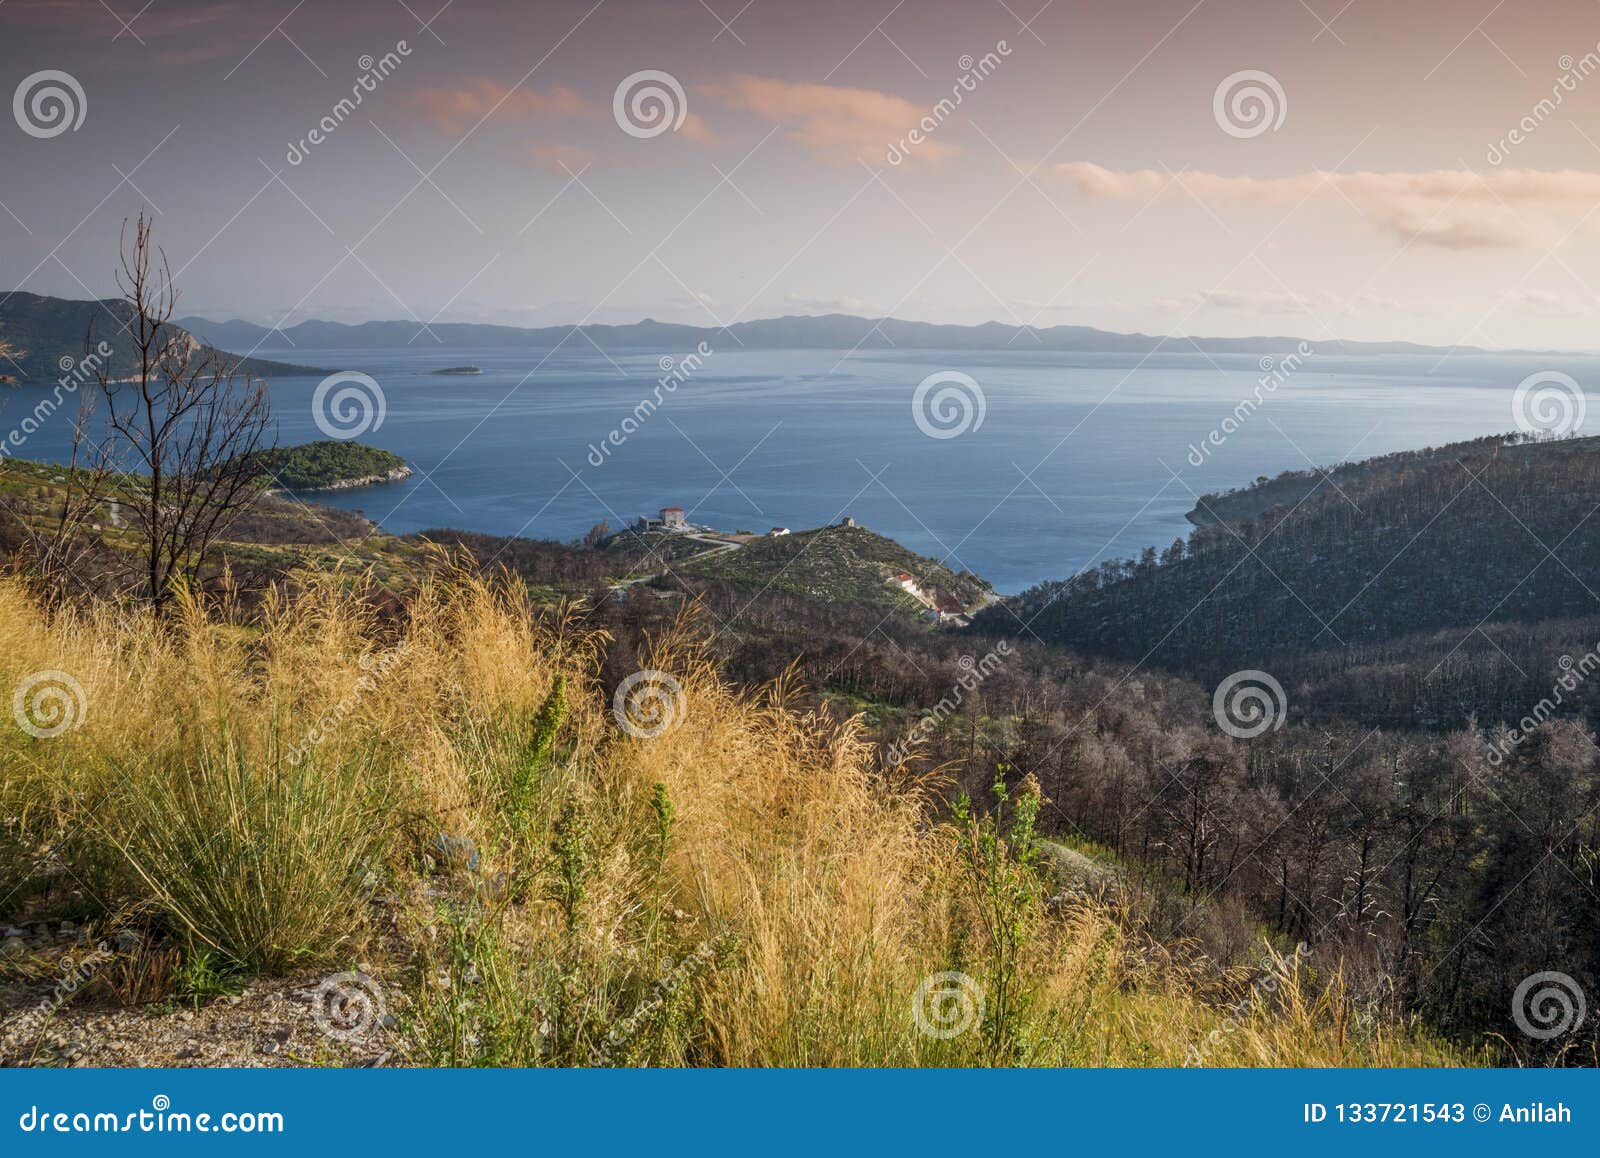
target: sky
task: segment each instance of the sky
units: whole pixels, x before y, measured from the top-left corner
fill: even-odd
[[[1600,272],[1600,8],[1593,0],[1122,0],[812,0],[261,0],[0,0],[0,76],[14,115],[0,118],[0,287],[72,297],[109,296],[121,222],[148,208],[184,295],[180,313],[277,323],[388,318],[542,325],[655,319],[714,325],[777,315],[844,312],[954,323],[1071,324],[1163,334],[1275,334],[1500,347],[1594,349]]]

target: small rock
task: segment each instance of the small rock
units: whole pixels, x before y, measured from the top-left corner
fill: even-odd
[[[391,1014],[385,1014],[377,1021],[380,1027],[386,1029],[393,1029],[398,1023],[398,1018]]]
[[[261,1053],[269,1055],[278,1053],[281,1047],[280,1042],[270,1039],[261,1043],[260,1050]]]

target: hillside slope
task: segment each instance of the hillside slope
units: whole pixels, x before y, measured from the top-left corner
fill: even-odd
[[[981,602],[990,590],[987,583],[969,573],[957,573],[864,527],[835,525],[773,538],[755,537],[740,550],[705,556],[677,568],[684,575],[727,582],[751,589],[799,596],[826,603],[919,613],[926,605],[889,581],[902,573],[910,575],[920,591],[935,600],[947,596],[947,606],[969,609]]]
[[[105,340],[114,350],[105,367],[112,378],[125,378],[136,369],[125,328],[130,308],[124,300],[82,301],[42,296],[18,290],[0,297],[0,335],[20,352],[13,364],[0,364],[0,371],[29,384],[59,380],[68,364],[84,357],[87,342],[92,347]],[[237,371],[258,377],[320,375],[328,371],[276,361],[221,354]],[[183,325],[172,326],[179,334],[199,343]]]
[[[1328,481],[1314,473],[1286,477],[1201,505],[1193,519],[1205,521],[1182,548],[1156,558],[1113,562],[1062,582],[1045,583],[1017,597],[1012,608],[1036,635],[1094,653],[1211,674],[1264,665],[1266,657],[1388,643],[1411,634],[1456,631],[1456,638],[1481,626],[1589,617],[1600,609],[1600,466],[1600,437],[1529,443],[1512,438],[1481,440],[1339,468]],[[1017,622],[1004,612],[983,617],[983,628],[1012,634]]]

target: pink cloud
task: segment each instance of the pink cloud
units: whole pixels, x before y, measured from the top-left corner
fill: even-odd
[[[487,118],[517,122],[594,115],[599,109],[573,90],[559,84],[543,91],[523,86],[514,88],[486,78],[474,78],[451,88],[427,87],[412,94],[411,103],[429,123],[446,133],[457,134],[469,130]]]
[[[792,83],[780,79],[740,74],[721,84],[702,85],[697,91],[719,104],[786,125],[788,137],[828,161],[846,163],[858,160],[881,164],[891,148],[898,144],[910,156],[935,163],[959,152],[955,145],[927,137],[909,150],[901,142],[928,118],[928,110],[899,97],[876,91],[806,83]]]
[[[1090,162],[1057,165],[1055,171],[1088,198],[1147,201],[1163,197],[1193,197],[1211,206],[1267,204],[1289,207],[1323,196],[1346,201],[1361,211],[1374,226],[1401,240],[1451,249],[1472,249],[1543,246],[1557,243],[1600,197],[1600,173],[1577,171],[1495,170],[1483,174],[1467,169],[1406,172],[1308,172],[1273,178],[1230,176],[1198,171],[1110,170]]]
[[[578,146],[560,143],[535,142],[527,147],[527,155],[541,166],[570,175],[578,173],[595,160],[593,153]]]

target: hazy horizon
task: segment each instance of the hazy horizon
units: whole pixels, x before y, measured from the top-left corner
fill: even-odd
[[[836,312],[953,324],[1084,325],[1112,331],[1228,337],[1275,335],[1527,349],[1587,349],[1595,308],[1600,142],[1582,123],[1600,111],[1600,9],[1574,0],[1549,0],[1531,12],[1494,5],[1251,4],[1236,0],[1154,0],[1105,22],[1093,6],[1061,0],[975,4],[885,0],[879,5],[560,0],[539,6],[351,0],[332,22],[313,5],[165,0],[125,11],[90,0],[11,0],[0,6],[0,67],[15,93],[0,200],[0,265],[10,286],[63,297],[106,297],[120,222],[148,205],[185,291],[182,313],[274,324],[394,318],[536,326],[657,320],[715,326],[755,318]],[[72,125],[56,125],[28,101],[51,85],[46,73],[71,77]]]

